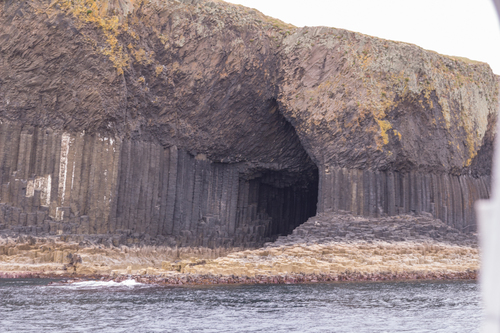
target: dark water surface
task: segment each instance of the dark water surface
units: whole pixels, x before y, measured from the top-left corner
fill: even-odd
[[[482,318],[478,286],[475,282],[403,282],[381,283],[341,283],[298,285],[218,286],[204,287],[162,287],[143,285],[134,282],[116,283],[86,282],[68,286],[46,286],[52,280],[18,280],[0,279],[0,332],[234,332],[430,332],[477,332]]]

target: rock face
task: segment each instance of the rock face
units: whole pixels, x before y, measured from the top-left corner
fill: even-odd
[[[475,231],[474,200],[489,196],[491,150],[495,129],[498,81],[486,64],[443,56],[408,44],[392,42],[333,28],[295,28],[247,8],[218,1],[51,1],[32,0],[23,3],[4,0],[0,2],[0,228],[33,234],[124,235],[118,239],[154,238],[175,246],[256,246],[279,235],[285,235],[317,213],[346,210],[356,215],[378,216],[428,212],[461,231]]]
[[[470,230],[475,228],[473,205],[475,200],[488,196],[492,138],[497,106],[497,79],[485,65],[444,56],[411,45],[388,41],[336,29],[322,28],[303,28],[285,40],[282,55],[286,73],[279,100],[281,109],[293,125],[307,150],[320,169],[319,211],[347,210],[359,215],[374,216],[384,213],[391,215],[413,212],[430,212],[443,221],[463,230]]]
[[[440,219],[435,219],[428,213],[424,213],[419,216],[404,215],[400,216],[390,216],[378,218],[363,217],[342,213],[320,213],[299,226],[289,235],[280,237],[274,242],[265,245],[271,247],[306,244],[327,244],[336,242],[365,241],[369,243],[376,242],[405,242],[451,244],[477,248],[477,233],[464,233],[443,223]]]

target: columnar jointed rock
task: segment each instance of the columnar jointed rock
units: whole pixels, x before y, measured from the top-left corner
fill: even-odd
[[[218,1],[51,1],[32,0],[27,2],[0,1],[0,227],[33,234],[114,234],[121,244],[130,239],[163,239],[172,246],[255,246],[292,230],[318,212],[345,210],[370,217],[428,212],[462,231],[475,230],[473,202],[489,195],[490,156],[496,112],[497,80],[487,65],[443,56],[408,44],[392,42],[332,28],[295,28],[247,8]]]
[[[194,156],[174,146],[166,149],[157,144],[143,141],[121,140],[82,133],[76,135],[26,127],[20,129],[5,121],[1,126],[0,140],[5,148],[14,148],[12,152],[0,150],[2,188],[0,208],[0,226],[12,228],[16,231],[38,235],[49,234],[116,234],[125,236],[119,243],[124,244],[131,235],[168,236],[170,245],[193,245],[211,247],[244,245],[254,247],[275,235],[288,233],[314,213],[316,188],[294,181],[275,173],[263,171],[248,173],[248,166],[243,163],[228,164],[211,162],[202,154]]]
[[[284,41],[280,54],[283,60],[284,79],[280,87],[279,105],[285,116],[294,126],[305,148],[319,168],[320,184],[318,211],[347,210],[360,215],[372,216],[427,212],[460,229],[475,228],[474,201],[489,196],[492,144],[497,114],[498,80],[486,64],[437,54],[409,44],[384,40],[347,31],[322,27],[306,28],[298,30]]]

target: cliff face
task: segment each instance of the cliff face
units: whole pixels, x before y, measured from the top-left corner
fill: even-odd
[[[333,28],[294,28],[248,8],[217,1],[52,1],[33,0],[22,3],[0,0],[0,178],[2,187],[0,225],[31,233],[110,234],[167,239],[170,244],[215,246],[228,245],[253,246],[278,234],[286,234],[317,211],[348,210],[356,214],[374,216],[427,211],[456,226],[474,230],[473,200],[488,196],[491,152],[498,91],[496,78],[487,65],[443,56],[411,45],[387,41]]]
[[[379,39],[341,30],[321,27],[299,29],[294,35],[286,39],[281,52],[285,74],[279,100],[285,115],[294,125],[314,159],[317,163],[360,169],[375,169],[417,170],[427,172],[465,173],[477,155],[487,131],[488,117],[496,115],[497,103],[497,79],[486,64],[444,56],[425,50],[413,45]]]
[[[294,126],[304,146],[320,169],[319,211],[346,210],[362,215],[376,216],[381,213],[390,214],[430,212],[444,221],[464,230],[469,230],[475,226],[473,203],[479,198],[488,196],[493,136],[497,112],[498,80],[487,64],[440,55],[409,44],[387,41],[342,30],[320,27],[299,29],[285,40],[281,53],[284,75],[278,100],[284,115]]]

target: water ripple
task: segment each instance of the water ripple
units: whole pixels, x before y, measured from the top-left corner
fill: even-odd
[[[380,283],[341,283],[298,285],[163,287],[142,285],[132,280],[119,283],[95,281],[62,286],[48,286],[49,280],[0,280],[0,332],[84,332],[91,331],[114,332],[291,332],[461,332],[477,332],[481,318],[478,287],[475,282],[402,282]]]

